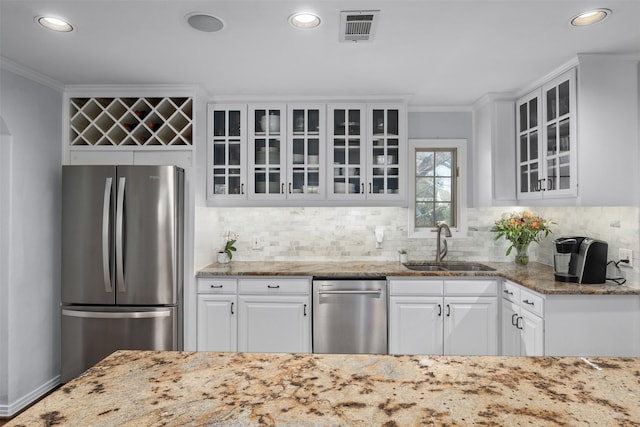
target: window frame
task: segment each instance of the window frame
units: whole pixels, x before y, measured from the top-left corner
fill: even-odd
[[[408,165],[410,165],[408,176],[408,202],[409,207],[408,218],[408,238],[436,238],[436,228],[425,229],[416,227],[415,222],[416,200],[415,188],[416,178],[416,150],[456,150],[457,172],[455,178],[455,186],[454,191],[455,197],[452,202],[454,206],[454,216],[457,220],[457,227],[451,227],[452,237],[466,237],[467,233],[467,179],[468,175],[467,164],[467,139],[409,139],[408,148]]]

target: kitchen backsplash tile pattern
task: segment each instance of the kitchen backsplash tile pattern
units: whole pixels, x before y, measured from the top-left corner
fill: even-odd
[[[233,260],[246,261],[289,261],[296,258],[302,261],[347,261],[398,260],[398,249],[407,249],[409,260],[430,260],[435,258],[435,239],[408,239],[407,234],[408,209],[396,207],[354,207],[230,208],[214,208],[198,207],[196,211],[196,269],[215,262],[216,252],[223,246],[225,234],[229,231],[240,234]],[[549,265],[553,264],[553,238],[569,235],[586,235],[609,242],[609,259],[617,259],[618,248],[628,248],[634,250],[634,264],[639,266],[638,255],[640,251],[640,207],[545,207],[533,209],[536,213],[555,222],[552,235],[542,241],[540,245],[531,245],[530,258]],[[449,260],[482,261],[506,261],[513,258],[504,256],[509,243],[504,240],[495,241],[495,234],[490,231],[494,221],[504,213],[525,208],[492,207],[488,208],[472,208],[467,211],[469,232],[467,237],[449,239]],[[376,249],[374,233],[376,226],[384,227],[384,241],[381,249]],[[623,270],[630,282],[639,283],[637,268]]]

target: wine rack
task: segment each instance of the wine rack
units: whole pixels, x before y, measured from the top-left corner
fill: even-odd
[[[191,146],[193,137],[193,99],[189,97],[147,97],[143,98],[127,97],[70,97],[70,122],[69,145],[75,146]]]

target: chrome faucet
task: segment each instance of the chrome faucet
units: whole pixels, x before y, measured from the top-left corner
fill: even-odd
[[[436,262],[442,262],[447,254],[448,250],[446,238],[443,242],[444,244],[442,249],[441,247],[441,238],[442,230],[445,229],[445,237],[452,237],[452,235],[449,226],[443,222],[439,222],[437,228],[437,239],[436,258]]]

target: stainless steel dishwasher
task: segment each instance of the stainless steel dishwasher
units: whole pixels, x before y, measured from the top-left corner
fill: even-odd
[[[313,353],[364,354],[384,354],[388,353],[387,344],[387,285],[386,278],[377,277],[362,279],[314,278],[312,285],[313,291],[312,331],[313,337]]]

